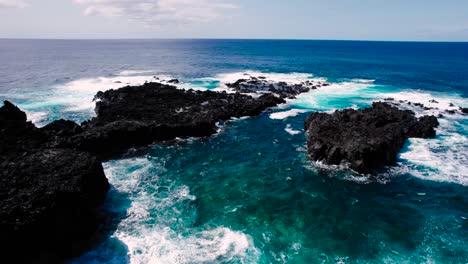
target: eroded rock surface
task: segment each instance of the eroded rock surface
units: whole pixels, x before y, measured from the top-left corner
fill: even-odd
[[[269,80],[261,76],[256,76],[258,77],[248,75],[245,79],[240,79],[233,83],[227,83],[226,86],[232,89],[237,92],[246,93],[257,93],[261,92],[266,93],[273,93],[278,95],[282,98],[294,98],[298,95],[324,86],[328,86],[328,83],[311,80],[303,81],[305,82],[291,84],[283,81],[277,82]]]
[[[430,138],[436,135],[435,129],[439,124],[435,116],[424,116],[417,119],[412,111],[403,111],[386,103],[376,102],[370,108],[359,110],[348,109],[337,111],[332,114],[322,113],[312,113],[305,122],[305,128],[308,132],[308,138],[307,142],[309,155],[312,160],[319,161],[335,165],[346,164],[353,170],[363,173],[368,173],[388,165],[392,165],[396,162],[397,154],[403,146],[406,138]]]
[[[58,137],[67,136],[59,134],[58,126],[52,126],[42,129],[37,128],[31,123],[26,121],[26,114],[8,101],[0,109],[0,240],[7,259],[14,259],[19,263],[37,262],[42,263],[54,263],[80,252],[80,250],[88,246],[89,239],[96,231],[100,222],[96,210],[104,198],[109,186],[99,159],[87,152],[50,147],[51,143]]]
[[[3,250],[20,262],[55,263],[78,253],[89,245],[90,240],[101,222],[97,214],[98,207],[104,198],[109,186],[101,164],[101,159],[115,156],[134,146],[141,146],[155,142],[174,139],[178,137],[202,137],[211,135],[217,131],[216,124],[234,117],[254,116],[269,108],[285,101],[271,94],[262,95],[257,98],[237,93],[233,94],[207,91],[187,91],[159,83],[148,83],[141,86],[128,87],[97,93],[96,117],[80,125],[68,120],[57,120],[42,128],[38,128],[27,120],[26,114],[8,101],[0,109],[0,205],[0,242],[6,246]]]
[[[217,130],[216,123],[239,117],[258,115],[268,108],[285,101],[271,94],[266,94],[257,98],[237,93],[232,94],[224,92],[181,90],[171,86],[158,83],[148,83],[141,86],[130,86],[115,90],[100,92],[96,95],[96,117],[89,121],[82,124],[83,131],[57,142],[57,146],[84,150],[98,154],[103,157],[108,157],[126,150],[131,147],[145,145],[155,142],[187,137],[203,137],[213,135]]]

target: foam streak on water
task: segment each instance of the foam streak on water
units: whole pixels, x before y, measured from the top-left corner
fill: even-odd
[[[400,91],[392,88],[373,84],[373,81],[355,80],[349,82],[335,83],[328,87],[324,87],[298,96],[298,98],[289,102],[292,107],[299,107],[303,109],[332,112],[338,109],[367,107],[374,101],[382,101],[388,98],[393,98],[399,108],[415,111],[416,116],[431,115],[443,115],[439,119],[440,125],[435,139],[409,139],[405,149],[401,152],[399,165],[391,171],[401,175],[407,173],[422,179],[457,183],[468,186],[468,138],[466,134],[468,130],[468,117],[460,113],[459,106],[466,107],[466,100],[458,95],[454,94],[442,94],[411,90]],[[295,108],[288,111],[274,113],[270,116],[289,116],[285,113],[295,112]],[[414,103],[419,103],[431,109],[415,106]],[[453,110],[456,114],[448,114],[447,110]],[[412,102],[411,106],[406,102]]]
[[[293,117],[298,115],[298,114],[307,112],[307,110],[299,109],[292,109],[290,110],[281,112],[277,112],[270,114],[270,118],[273,119],[284,119],[288,117]]]
[[[90,251],[71,262],[100,264],[153,263],[226,263],[231,264],[302,263],[373,263],[468,263],[467,185],[468,119],[455,106],[468,107],[468,45],[464,43],[439,43],[258,40],[0,40],[0,98],[11,101],[27,111],[29,120],[40,126],[62,117],[79,122],[93,117],[95,92],[153,81],[165,83],[174,78],[179,80],[177,88],[233,92],[226,84],[253,76],[294,85],[308,81],[326,81],[332,85],[313,90],[255,117],[217,124],[222,132],[205,139],[182,139],[148,148],[148,156],[104,162],[105,172],[112,186],[103,208],[107,215],[103,239]],[[390,96],[396,102],[407,100],[435,108],[425,110],[415,105],[401,104],[400,108],[416,111],[417,115],[442,114],[436,139],[409,139],[400,154],[397,166],[372,177],[351,172],[346,166],[330,166],[308,160],[304,120],[312,111],[329,112],[345,108],[359,109]]]
[[[430,93],[426,91],[410,90],[403,90],[375,84],[375,80],[359,79],[353,79],[348,81],[338,82],[300,95],[295,99],[288,99],[286,104],[280,106],[270,115],[271,119],[278,120],[290,118],[309,111],[319,111],[332,112],[338,109],[367,107],[374,101],[381,101],[387,98],[394,98],[393,102],[401,102],[398,107],[415,111],[418,116],[443,114],[444,118],[439,118],[441,124],[437,131],[437,138],[428,140],[410,139],[406,149],[400,154],[400,165],[396,170],[401,173],[409,173],[416,177],[438,181],[448,181],[468,185],[467,158],[465,154],[468,150],[467,135],[467,117],[459,112],[458,107],[462,106],[466,107],[466,100],[458,95],[443,93]],[[56,86],[50,94],[39,95],[18,105],[27,111],[29,119],[39,125],[44,125],[51,119],[68,118],[79,122],[92,117],[95,103],[92,99],[97,92],[121,87],[125,85],[137,85],[149,81],[157,81],[165,83],[173,77],[165,75],[154,76],[151,70],[127,70],[110,77],[101,77],[75,80]],[[266,73],[254,71],[221,74],[211,77],[188,79],[182,79],[176,86],[181,89],[214,90],[229,90],[226,84],[251,76],[262,77],[275,82],[286,82],[290,84],[299,84],[308,80],[323,81],[327,80],[308,73]],[[420,103],[432,109],[425,109],[406,104],[407,102]],[[288,126],[284,130],[293,136],[301,133]],[[453,115],[448,115],[445,110],[452,110],[457,112]],[[53,113],[49,113],[50,109],[55,109]]]
[[[102,245],[78,259],[73,263],[106,263],[113,261],[120,263],[124,259],[128,259],[130,263],[206,263],[239,261],[249,263],[255,262],[259,253],[250,237],[244,233],[221,226],[213,227],[198,227],[194,225],[196,219],[197,211],[193,204],[196,199],[190,192],[188,186],[181,185],[170,179],[160,178],[158,174],[164,172],[164,160],[141,158],[134,158],[125,160],[111,161],[104,164],[106,175],[114,188],[110,194],[111,198],[123,195],[131,202],[129,208],[125,202],[119,204],[114,201],[109,201],[111,211],[126,211],[126,215],[118,225],[114,234]],[[125,249],[119,259],[115,257],[115,248],[109,246],[113,240],[120,241]]]

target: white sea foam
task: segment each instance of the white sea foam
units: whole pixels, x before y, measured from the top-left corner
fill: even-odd
[[[57,93],[61,97],[55,97],[54,99],[64,105],[69,105],[64,111],[90,111],[94,109],[94,105],[93,98],[96,93],[100,91],[104,91],[112,89],[116,89],[128,85],[139,85],[152,80],[152,76],[116,76],[114,77],[104,77],[81,79],[69,82],[56,87]]]
[[[106,77],[86,78],[75,80],[56,86],[52,95],[44,98],[41,102],[36,102],[39,104],[59,105],[64,106],[64,112],[84,112],[89,113],[91,117],[94,115],[93,110],[95,106],[93,99],[96,93],[100,91],[104,91],[112,89],[117,89],[129,85],[141,85],[147,82],[158,81],[156,82],[166,83],[174,77],[166,75],[158,75],[158,80],[152,75],[153,71],[147,70],[125,70],[114,76]]]
[[[400,167],[396,168],[396,172],[403,173],[407,172],[417,177],[428,180],[452,182],[464,185],[468,185],[468,137],[459,133],[459,131],[455,131],[454,124],[455,120],[439,119],[440,126],[437,130],[438,136],[434,139],[409,139],[408,145],[408,149],[400,154],[401,163]],[[461,126],[466,132],[468,127],[461,124],[455,124]]]
[[[329,86],[323,87],[298,95],[296,99],[289,101],[292,106],[308,109],[311,109],[323,111],[328,111],[336,109],[346,108],[354,106],[358,103],[370,103],[368,102],[377,97],[374,95],[378,92],[375,85],[367,83],[347,82],[340,83],[333,83]]]
[[[124,70],[119,73],[119,75],[127,76],[134,75],[148,75],[155,72],[151,70]]]
[[[373,83],[376,81],[372,79],[353,79],[350,81],[358,83],[364,83],[368,84]]]
[[[294,130],[291,126],[292,125],[288,124],[285,129],[286,132],[292,135],[297,135],[301,133],[302,132],[298,130]]]
[[[375,99],[393,98],[395,102],[403,101],[399,107],[409,109],[415,112],[419,115],[435,115],[441,113],[443,114],[446,110],[451,110],[455,111],[459,113],[459,106],[467,107],[467,100],[457,95],[450,95],[438,93],[431,93],[423,91],[411,90],[398,92],[377,94]],[[413,105],[408,105],[406,101],[414,103],[419,103],[429,108],[434,108],[425,110],[420,107],[415,107],[413,103]]]
[[[34,111],[25,111],[25,112],[27,116],[28,120],[37,125],[40,125],[42,121],[46,119],[48,114],[48,112]]]
[[[347,164],[336,165],[332,165],[326,164],[322,161],[309,162],[308,160],[308,165],[305,165],[305,168],[313,171],[317,171],[317,169],[329,171],[329,177],[336,177],[348,181],[354,182],[360,184],[368,184],[373,182],[377,182],[383,184],[388,183],[387,175],[374,175],[373,177],[369,177],[369,175],[360,174],[351,170]]]
[[[390,92],[384,87],[374,84],[373,80],[355,79],[351,81],[336,83],[299,95],[296,99],[288,99],[286,104],[281,105],[278,109],[295,107],[287,111],[280,111],[270,114],[271,119],[283,119],[294,116],[307,111],[314,110],[332,112],[336,109],[351,107],[356,109],[369,104],[373,101],[382,100],[389,97],[394,98],[393,102],[406,101],[423,104],[431,109],[426,109],[405,103],[401,103],[398,107],[415,111],[419,115],[434,115],[443,114],[444,118],[439,118],[441,125],[438,129],[438,138],[426,140],[410,139],[407,150],[400,154],[401,161],[398,170],[408,172],[416,177],[432,180],[453,182],[466,185],[468,180],[467,165],[468,164],[466,155],[468,148],[467,138],[463,135],[467,129],[465,124],[468,117],[459,111],[458,106],[468,107],[466,98],[451,94],[412,90]],[[30,120],[39,125],[48,118],[46,109],[60,105],[60,111],[70,111],[84,113],[92,117],[95,103],[91,100],[97,92],[109,89],[114,89],[127,85],[135,85],[142,84],[147,81],[155,81],[154,77],[146,74],[152,71],[132,71],[126,70],[115,76],[75,80],[55,87],[52,95],[39,100],[30,102],[19,107],[27,110]],[[264,77],[269,80],[278,82],[283,81],[292,84],[297,84],[308,80],[323,81],[327,80],[305,73],[265,73],[253,71],[222,74],[212,77],[197,79],[177,84],[177,88],[207,90],[202,87],[208,84],[219,85],[213,90],[224,90],[228,88],[224,85],[249,76]],[[299,132],[286,126],[285,130],[293,136]],[[158,81],[163,82],[169,80],[172,76],[160,76]],[[456,111],[453,115],[445,113],[446,109]]]
[[[460,113],[459,107],[467,107],[466,99],[457,95],[413,90],[390,92],[386,90],[379,91],[380,86],[373,85],[371,81],[367,82],[357,80],[353,82],[337,83],[299,95],[297,99],[288,103],[293,106],[304,108],[316,109],[320,111],[332,112],[336,109],[351,107],[357,109],[359,104],[369,104],[374,101],[381,101],[387,98],[392,98],[399,108],[413,110],[417,116],[443,114],[444,118],[439,118],[440,125],[436,132],[438,136],[434,139],[409,139],[408,148],[400,154],[401,161],[396,170],[400,173],[409,173],[413,176],[428,180],[452,182],[464,185],[468,185],[468,139],[464,134],[468,129],[466,125],[467,116]],[[414,103],[425,104],[426,109],[414,105]],[[447,114],[445,110],[453,110],[456,114]],[[405,103],[412,102],[412,104]]]
[[[223,84],[229,83],[233,83],[239,79],[243,79],[250,78],[250,76],[255,77],[264,77],[268,80],[275,82],[285,82],[289,84],[299,84],[307,80],[312,81],[320,81],[324,82],[327,80],[324,78],[315,77],[311,74],[307,73],[267,73],[256,71],[247,71],[243,72],[238,72],[222,74],[217,75],[214,77]]]
[[[172,179],[166,179],[157,175],[164,172],[164,159],[159,160],[143,158],[133,158],[124,160],[108,162],[104,164],[106,175],[116,190],[128,194],[133,202],[127,210],[127,216],[120,222],[113,237],[124,243],[128,250],[128,257],[131,263],[203,263],[226,262],[257,262],[260,253],[254,246],[251,237],[239,231],[235,231],[223,226],[213,227],[192,227],[196,217],[196,208],[190,205],[196,198],[185,185],[180,185]],[[149,192],[148,187],[162,190],[157,192]],[[89,253],[90,259],[94,253]]]
[[[183,236],[168,228],[159,229],[155,228],[143,230],[137,235],[129,235],[120,231],[115,235],[126,244],[129,251],[131,263],[203,263],[226,262],[235,261],[240,258],[245,257],[252,242],[250,238],[241,232],[236,232],[224,227],[220,227],[215,229],[200,231],[188,236]]]
[[[138,75],[131,75],[131,73],[137,73],[140,71],[128,72],[123,72],[123,75],[108,77],[86,78],[75,80],[53,87],[52,93],[41,95],[20,106],[22,108],[27,110],[34,115],[32,121],[35,123],[40,123],[45,119],[46,115],[35,114],[35,112],[45,112],[37,109],[46,109],[56,106],[60,107],[62,112],[79,112],[88,115],[88,118],[94,116],[94,111],[95,103],[93,100],[95,94],[100,91],[105,91],[111,89],[116,89],[128,85],[140,85],[146,82],[155,81],[154,76]],[[168,80],[168,76],[163,76]]]
[[[270,114],[270,118],[273,119],[284,119],[288,117],[293,117],[298,115],[298,114],[307,112],[307,110],[301,109],[292,109],[290,110],[281,112],[277,112]]]
[[[464,185],[468,185],[468,149],[468,138],[465,134],[468,129],[466,122],[468,118],[459,111],[459,107],[467,107],[466,99],[454,94],[431,93],[424,91],[409,90],[399,92],[378,94],[379,99],[390,97],[396,102],[404,101],[398,107],[404,109],[408,109],[414,111],[417,116],[428,115],[437,115],[441,114],[445,117],[438,118],[440,124],[437,130],[437,137],[433,139],[409,139],[407,145],[407,149],[399,155],[400,159],[399,166],[391,170],[396,173],[408,173],[416,177],[427,180],[450,182]],[[423,104],[427,109],[413,105],[417,103]],[[455,114],[449,114],[445,112],[449,110],[455,111]],[[406,101],[414,103],[411,105],[406,103]]]

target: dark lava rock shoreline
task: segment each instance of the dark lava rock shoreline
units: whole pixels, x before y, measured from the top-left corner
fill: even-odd
[[[286,98],[293,99],[298,95],[302,93],[308,92],[325,86],[329,86],[330,84],[326,82],[317,81],[313,80],[309,80],[299,83],[294,84],[290,84],[286,82],[276,82],[269,80],[262,76],[252,76],[248,74],[245,76],[249,78],[240,79],[233,83],[227,83],[226,86],[232,89],[237,92],[244,93],[257,93],[261,92],[266,93],[272,93],[282,98]]]
[[[436,134],[435,128],[439,125],[437,118],[433,116],[424,116],[416,119],[414,112],[407,110],[401,110],[387,103],[377,102],[370,108],[360,110],[348,109],[337,111],[332,114],[322,113],[312,113],[305,122],[305,129],[308,133],[307,143],[309,156],[312,160],[321,161],[331,165],[346,165],[359,173],[370,173],[385,166],[395,164],[398,153],[403,146],[407,138],[434,138]]]
[[[7,256],[17,260],[16,262],[56,263],[78,254],[91,245],[89,240],[97,231],[102,221],[99,216],[99,208],[109,188],[109,184],[104,174],[101,162],[125,153],[128,149],[178,138],[209,136],[217,132],[217,123],[234,118],[259,115],[268,108],[285,102],[284,98],[292,98],[298,94],[329,84],[312,82],[296,85],[270,82],[259,76],[228,85],[236,93],[185,90],[159,83],[149,83],[139,86],[130,86],[98,93],[96,97],[96,117],[81,124],[66,120],[58,120],[40,128],[27,121],[26,114],[7,100],[0,111],[0,241]],[[395,162],[396,154],[408,137],[431,137],[435,135],[434,129],[438,124],[434,117],[415,118],[411,111],[402,111],[386,104],[376,103],[373,108],[360,111],[350,110],[339,111],[334,114],[314,113],[307,119],[306,128],[309,132],[308,146],[311,157],[316,160],[324,160],[330,164],[351,163],[351,168],[363,172]],[[238,92],[256,93],[255,97]]]
[[[104,174],[100,159],[86,152],[69,149],[48,147],[52,140],[51,133],[43,129],[38,129],[31,123],[26,121],[26,114],[8,101],[0,109],[0,241],[4,253],[2,257],[6,259],[14,259],[16,263],[56,263],[67,257],[75,254],[88,247],[89,238],[95,233],[100,223],[97,212],[99,205],[104,199],[109,186],[108,182]]]
[[[0,109],[0,241],[6,254],[5,259],[14,259],[20,263],[58,263],[69,257],[77,255],[90,246],[90,239],[102,222],[99,218],[98,210],[107,192],[109,185],[102,168],[101,161],[123,153],[130,148],[182,137],[205,137],[217,132],[217,122],[237,117],[258,115],[268,108],[284,102],[284,100],[272,94],[264,94],[256,98],[238,93],[184,90],[180,90],[175,87],[158,83],[147,83],[141,86],[125,87],[120,89],[100,92],[96,95],[96,117],[80,125],[72,121],[62,120],[55,121],[39,129],[27,119],[26,114],[7,100]]]
[[[147,145],[155,142],[171,140],[176,138],[199,137],[207,137],[217,132],[217,122],[229,120],[234,117],[254,116],[258,115],[268,108],[275,106],[286,101],[271,94],[264,94],[257,98],[237,93],[184,90],[158,83],[147,83],[141,86],[130,86],[104,92],[99,92],[96,96],[96,117],[86,122],[78,129],[76,124],[69,123],[65,125],[64,121],[55,121],[49,125],[59,127],[69,136],[59,138],[55,143],[57,147],[73,148],[93,153],[103,158],[108,158],[120,154],[133,147]]]

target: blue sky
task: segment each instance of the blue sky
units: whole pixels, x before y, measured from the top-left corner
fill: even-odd
[[[339,39],[362,40],[414,40],[437,41],[468,41],[468,0],[281,0],[118,0],[0,0],[0,38],[257,38],[280,39]]]

